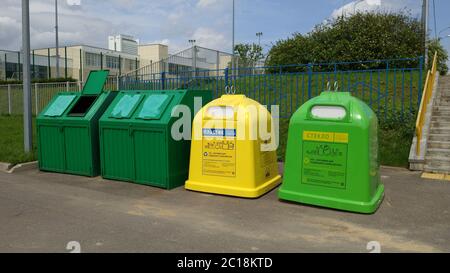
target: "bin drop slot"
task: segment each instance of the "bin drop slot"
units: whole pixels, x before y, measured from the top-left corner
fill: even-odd
[[[321,119],[332,119],[341,120],[345,118],[347,113],[345,108],[340,106],[315,106],[313,107],[312,108],[311,113],[314,118]]]
[[[154,95],[149,95],[145,101],[141,110],[137,118],[147,120],[159,120],[164,112],[171,101],[173,97],[173,95],[160,94]]]
[[[70,116],[76,116],[80,117],[85,116],[96,100],[98,96],[80,96],[79,98],[68,114]]]
[[[111,118],[120,119],[129,119],[130,117],[134,112],[136,108],[139,104],[141,101],[142,95],[138,94],[134,95],[130,95],[126,94],[120,100],[117,104],[112,111],[110,115]]]
[[[44,115],[50,117],[60,117],[74,100],[76,96],[74,95],[62,95],[58,97],[57,97],[53,103],[51,105]]]
[[[234,117],[234,108],[230,106],[212,106],[207,109],[207,114],[206,112],[207,117],[214,119],[233,119]]]

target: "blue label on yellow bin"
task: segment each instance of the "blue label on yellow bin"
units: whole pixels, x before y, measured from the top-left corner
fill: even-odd
[[[236,129],[222,129],[208,128],[204,128],[203,131],[203,136],[208,137],[236,137]]]
[[[203,156],[202,163],[202,171],[203,175],[227,177],[236,177],[236,129],[204,129],[203,130],[202,152]]]

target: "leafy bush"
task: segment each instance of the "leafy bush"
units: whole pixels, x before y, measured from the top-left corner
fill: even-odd
[[[437,70],[441,72],[439,73],[442,75],[446,75],[448,71],[448,67],[446,62],[448,59],[448,53],[445,49],[440,42],[440,40],[432,39],[434,40],[429,41],[428,56],[428,62],[427,66],[430,70],[431,69],[434,56],[435,52],[437,52]]]
[[[287,39],[279,41],[270,49],[266,65],[273,66],[297,64],[341,62],[348,62],[372,60],[401,59],[422,56],[424,51],[423,34],[421,23],[407,13],[378,13],[359,13],[349,17],[340,17],[331,21],[317,25],[311,32],[305,35],[297,33]],[[387,66],[385,62],[364,64],[349,64],[339,69],[356,69],[383,68]],[[389,62],[390,68],[399,67],[410,67],[419,65],[419,60]],[[445,64],[447,56],[441,53],[439,61],[440,65]],[[430,44],[430,53],[437,49]],[[292,67],[286,69],[296,70],[305,68]]]

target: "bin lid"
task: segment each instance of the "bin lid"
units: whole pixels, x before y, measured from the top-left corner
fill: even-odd
[[[55,100],[49,107],[45,113],[44,112],[44,116],[53,117],[58,117],[62,115],[72,102],[75,99],[76,95],[59,95]]]
[[[100,70],[96,71],[91,71],[83,88],[83,89],[82,93],[86,95],[99,95],[103,90],[105,84],[107,80],[109,74],[109,70]]]
[[[170,103],[173,97],[173,95],[163,94],[151,94],[153,95],[149,95],[145,101],[141,110],[137,117],[138,119],[151,120],[159,120],[165,111],[167,107]]]
[[[119,101],[113,109],[110,115],[111,118],[120,119],[129,119],[140,102],[142,98],[142,94],[125,94]]]

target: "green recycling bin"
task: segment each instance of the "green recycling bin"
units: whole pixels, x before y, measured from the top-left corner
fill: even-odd
[[[378,155],[378,121],[376,115],[365,103],[346,92],[323,92],[321,95],[306,102],[292,117],[290,121],[286,154],[284,180],[278,193],[279,199],[342,210],[368,214],[376,212],[384,196],[384,187],[380,182],[380,177]]]
[[[99,153],[98,120],[111,102],[115,96],[117,92],[107,92],[103,91],[104,85],[110,72],[106,70],[100,70],[98,71],[91,71],[82,92],[66,92],[57,94],[38,116],[36,120],[38,139],[38,148],[39,166],[40,170],[45,171],[57,172],[74,174],[86,176],[97,176],[100,172]]]
[[[191,130],[189,130],[193,118],[197,111],[205,104],[210,102],[212,98],[212,91],[182,90],[165,90],[161,91],[121,91],[99,121],[100,133],[101,169],[103,178],[125,181],[168,189],[176,188],[183,185],[188,176]],[[177,132],[185,132],[183,136],[179,135],[172,137],[172,128]],[[178,126],[183,119],[188,122],[181,130]],[[184,107],[183,114],[176,114],[179,105]],[[176,126],[172,126],[176,122]]]

